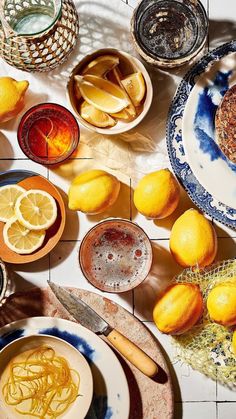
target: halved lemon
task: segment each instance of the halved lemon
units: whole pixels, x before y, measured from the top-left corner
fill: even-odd
[[[57,217],[57,208],[55,200],[51,195],[46,192],[42,190],[37,190],[32,189],[32,190],[27,191],[18,198],[16,202],[15,209],[15,213],[18,220],[22,225],[28,229],[33,230],[37,230],[48,229],[55,221]]]
[[[143,76],[141,72],[137,72],[132,74],[121,80],[121,82],[132,101],[134,105],[135,106],[139,106],[145,95],[146,91],[146,87],[145,82]]]
[[[44,239],[46,234],[44,230],[39,230],[35,231],[27,229],[21,224],[19,222],[16,217],[12,217],[4,226],[3,231],[3,238],[6,245],[13,251],[19,254],[28,254],[32,253],[40,247],[42,246]]]
[[[113,83],[100,77],[92,75],[78,76],[78,75],[74,77],[78,84],[81,94],[84,100],[96,108],[106,113],[114,113],[119,112],[127,106],[129,102],[126,96],[121,88]]]
[[[91,124],[96,126],[97,127],[111,127],[115,125],[116,121],[108,114],[95,108],[95,107],[85,101],[81,105],[80,109],[80,113],[81,117]]]
[[[83,75],[87,74],[99,76],[103,76],[119,64],[119,58],[118,56],[110,55],[103,55],[98,57],[92,61],[86,66],[82,72]]]
[[[6,222],[15,215],[14,208],[15,210],[15,205],[16,201],[20,195],[22,195],[25,191],[25,189],[20,186],[16,185],[7,185],[0,187],[0,221],[5,222]]]

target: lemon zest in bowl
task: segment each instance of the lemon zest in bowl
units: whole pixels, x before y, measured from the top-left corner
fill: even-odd
[[[79,373],[70,368],[65,358],[61,356],[56,355],[55,351],[50,346],[41,346],[31,351],[27,351],[26,359],[18,363],[14,358],[9,365],[9,376],[7,381],[2,390],[4,398],[6,404],[14,406],[16,412],[22,415],[37,417],[41,419],[53,419],[63,414],[76,399],[78,395],[80,380]]]

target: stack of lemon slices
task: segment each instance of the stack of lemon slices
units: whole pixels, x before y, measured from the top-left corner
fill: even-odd
[[[0,187],[0,221],[5,223],[3,230],[3,238],[6,245],[13,251],[19,254],[29,254],[41,247],[44,241],[47,229],[54,224],[57,217],[57,206],[54,198],[45,191],[33,189],[28,191],[16,184],[14,185],[8,185]]]
[[[138,71],[125,76],[121,72],[119,66],[119,57],[115,55],[104,55],[98,57],[89,63],[79,75],[75,75],[74,80],[75,95],[78,101],[78,107],[81,117],[92,125],[105,128],[114,126],[118,120],[122,120],[128,122],[134,119],[141,112],[143,102],[146,92],[146,85],[142,73]]]

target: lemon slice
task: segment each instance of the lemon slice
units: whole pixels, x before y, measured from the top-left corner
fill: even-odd
[[[122,119],[128,121],[130,120],[130,116],[127,110],[127,108],[126,108],[121,111],[114,114],[111,114],[111,116],[118,119]]]
[[[13,251],[19,254],[29,254],[33,252],[42,246],[44,239],[46,234],[44,230],[33,231],[26,228],[20,224],[16,217],[11,218],[4,226],[3,231],[3,238],[6,245]]]
[[[85,101],[84,101],[81,106],[80,111],[81,117],[93,125],[94,125],[98,127],[110,127],[115,126],[116,122],[111,116],[104,112],[97,109],[93,106]]]
[[[80,90],[80,92],[84,100],[96,108],[106,113],[114,113],[119,112],[127,106],[129,102],[126,96],[121,88],[113,83],[100,77],[92,75],[78,76],[78,74],[75,78]]]
[[[145,95],[146,91],[146,87],[145,82],[143,76],[141,72],[137,72],[132,74],[121,80],[121,82],[128,94],[132,101],[134,105],[135,106],[139,106]]]
[[[18,198],[16,202],[15,209],[15,213],[18,220],[23,226],[31,230],[35,230],[48,229],[55,221],[57,217],[57,208],[56,203],[53,197],[45,191],[41,190],[31,190],[27,191]]]
[[[114,68],[109,72],[108,76],[110,81],[116,84],[118,84],[123,91],[126,97],[129,102],[129,104],[124,110],[120,112],[116,115],[112,115],[119,119],[129,120],[130,121],[135,117],[137,113],[135,107],[125,89],[122,83],[122,75],[118,68]]]
[[[15,205],[17,198],[25,192],[25,189],[17,185],[6,185],[1,187],[0,188],[0,221],[5,222],[6,222],[15,215],[14,208],[15,210]]]
[[[119,64],[119,60],[118,56],[108,55],[104,55],[98,57],[92,61],[86,66],[82,72],[83,75],[87,74],[99,76],[103,76]]]

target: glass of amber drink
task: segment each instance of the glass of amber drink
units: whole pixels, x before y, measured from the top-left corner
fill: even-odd
[[[59,164],[69,158],[78,146],[80,133],[78,124],[74,116],[67,109],[60,105],[52,103],[43,103],[30,108],[23,116],[18,128],[18,141],[21,148],[25,155],[35,162],[45,165]]]

